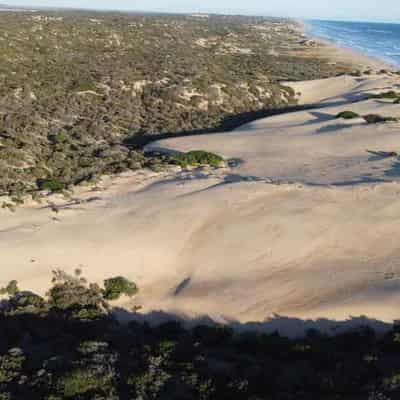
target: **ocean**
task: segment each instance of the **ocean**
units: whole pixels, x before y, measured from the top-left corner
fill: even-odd
[[[306,33],[311,36],[329,41],[343,47],[351,49],[382,60],[397,67],[400,67],[400,24],[384,23],[351,22],[309,20],[305,21]]]

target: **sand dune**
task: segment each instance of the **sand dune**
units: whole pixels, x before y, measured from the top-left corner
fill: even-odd
[[[362,114],[374,113],[400,117],[400,106],[381,100],[361,100],[366,93],[394,88],[398,81],[393,74],[366,78],[340,77],[328,80],[294,84],[296,90],[302,92],[302,103],[320,102],[319,108],[259,120],[228,133],[184,137],[152,143],[148,148],[180,151],[202,149],[216,152],[236,161],[232,167],[215,170],[203,169],[182,173],[130,173],[104,181],[100,191],[81,189],[76,198],[92,200],[76,204],[53,198],[64,207],[56,214],[48,207],[33,205],[18,210],[16,214],[0,211],[0,245],[3,282],[17,278],[21,287],[46,292],[53,268],[61,268],[70,271],[81,267],[88,278],[99,281],[112,275],[123,275],[138,282],[142,292],[134,302],[142,305],[144,313],[159,309],[189,315],[208,315],[218,320],[262,321],[275,313],[302,318],[324,317],[338,319],[361,315],[388,321],[399,318],[400,284],[399,246],[400,226],[400,161],[380,155],[379,151],[399,151],[400,123],[369,125],[361,119],[347,121],[333,118],[339,111],[352,110]],[[129,308],[133,303],[127,301],[123,305]]]

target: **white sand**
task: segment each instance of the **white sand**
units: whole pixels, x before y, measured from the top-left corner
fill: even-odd
[[[82,190],[78,198],[100,197],[92,202],[68,206],[56,214],[49,209],[34,205],[20,209],[15,214],[0,210],[1,284],[17,278],[20,287],[44,293],[49,287],[52,269],[61,268],[69,272],[80,267],[89,279],[99,281],[114,275],[123,275],[137,282],[142,291],[137,299],[121,304],[129,309],[134,303],[143,305],[143,313],[159,310],[186,314],[192,316],[207,315],[217,320],[262,321],[276,313],[300,318],[327,318],[338,320],[361,315],[385,321],[399,319],[400,287],[400,183],[400,163],[392,158],[383,158],[365,151],[400,151],[400,123],[368,125],[360,119],[349,121],[333,119],[339,111],[352,110],[362,114],[373,113],[400,117],[400,106],[386,101],[372,100],[350,103],[366,93],[396,88],[398,77],[376,75],[364,79],[348,77],[296,84],[296,90],[303,92],[302,103],[321,102],[321,108],[272,117],[254,122],[232,132],[179,138],[153,143],[148,147],[182,151],[197,149],[213,151],[241,161],[236,167],[214,171],[203,170],[180,174],[129,173],[105,183],[103,191],[93,192]]]

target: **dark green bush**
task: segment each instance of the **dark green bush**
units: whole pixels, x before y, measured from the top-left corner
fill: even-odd
[[[55,179],[38,179],[37,182],[37,188],[40,190],[48,190],[52,192],[53,193],[61,192],[65,189],[65,185],[60,181]]]
[[[123,277],[122,276],[111,278],[104,281],[104,298],[107,300],[117,300],[120,296],[124,294],[130,297],[134,296],[138,291],[136,284]]]
[[[386,117],[376,114],[370,114],[363,116],[364,120],[369,124],[374,124],[388,122],[394,122],[398,121],[398,119],[393,117]]]
[[[216,154],[210,152],[199,150],[195,150],[186,153],[180,154],[173,156],[173,160],[179,165],[183,168],[190,166],[207,165],[214,167],[218,167],[222,165],[223,159],[222,157]]]
[[[360,116],[360,115],[352,111],[345,111],[338,113],[336,116],[336,118],[349,119],[359,118]]]

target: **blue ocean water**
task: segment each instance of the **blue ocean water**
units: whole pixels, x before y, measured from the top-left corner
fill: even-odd
[[[400,24],[380,23],[356,22],[322,21],[320,20],[310,20],[305,21],[306,29],[306,33],[314,37],[323,39],[334,43],[342,47],[349,48],[380,59],[395,66],[400,67]]]

